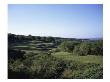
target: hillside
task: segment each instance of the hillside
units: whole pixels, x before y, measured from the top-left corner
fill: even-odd
[[[103,40],[98,40],[82,39],[70,38],[52,37],[45,37],[28,35],[28,36],[23,35],[19,35],[11,34],[9,32],[8,37],[8,77],[9,79],[13,78],[16,79],[20,78],[21,79],[54,79],[79,79],[102,79],[103,77]]]

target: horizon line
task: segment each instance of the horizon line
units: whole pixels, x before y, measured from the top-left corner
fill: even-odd
[[[59,36],[55,36],[47,35],[49,36],[38,35],[28,34],[24,34],[12,33],[9,32],[8,34],[12,34],[19,35],[30,36],[28,35],[34,36],[47,37],[53,37],[64,38],[68,38],[81,39],[103,39],[103,37],[93,37],[87,38],[89,37],[83,38],[85,37],[80,38],[74,37],[65,37]]]

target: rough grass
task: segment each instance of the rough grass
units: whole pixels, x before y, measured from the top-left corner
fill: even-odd
[[[53,54],[51,54],[55,57],[60,58],[64,60],[78,61],[84,63],[90,63],[103,64],[103,56],[97,56],[93,55],[83,56],[72,55],[71,53],[65,52],[57,52]]]

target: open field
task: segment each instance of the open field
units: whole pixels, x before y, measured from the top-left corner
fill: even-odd
[[[60,58],[64,60],[79,61],[77,62],[87,63],[91,63],[102,64],[103,62],[103,56],[98,56],[92,55],[84,56],[80,56],[74,55],[70,53],[66,52],[58,52],[54,54],[51,54],[55,57]]]

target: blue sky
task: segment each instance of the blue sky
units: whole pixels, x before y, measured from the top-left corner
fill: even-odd
[[[30,35],[28,34],[39,36],[53,36],[58,37],[75,38],[98,38],[103,37],[103,5],[101,4],[62,4],[64,5],[53,4],[49,5],[51,4],[9,4],[8,7],[8,32],[11,33],[19,34]]]

